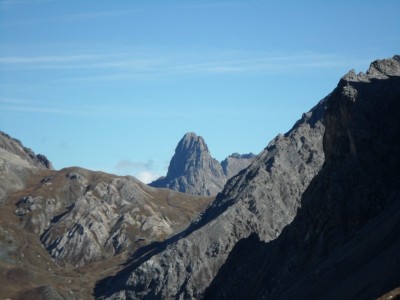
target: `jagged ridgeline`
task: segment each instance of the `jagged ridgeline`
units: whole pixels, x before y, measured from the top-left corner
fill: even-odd
[[[236,299],[338,299],[375,298],[400,286],[400,240],[396,235],[400,222],[400,172],[400,58],[396,56],[391,59],[374,61],[366,74],[351,72],[341,79],[337,88],[294,125],[288,133],[277,136],[246,170],[230,180],[214,202],[185,233],[167,241],[150,255],[136,255],[124,270],[97,284],[96,296],[109,299],[132,299],[151,298],[164,299],[217,298]]]
[[[276,136],[258,156],[233,154],[221,163],[213,159],[203,138],[188,132],[179,143],[170,164],[167,176],[147,185],[130,176],[120,176],[73,167],[55,171],[45,156],[36,154],[5,133],[0,133],[0,296],[8,299],[298,299],[373,299],[387,294],[387,298],[400,294],[400,240],[397,234],[400,230],[400,56],[373,62],[365,74],[352,71],[345,75],[334,90],[300,118],[287,133]]]
[[[182,192],[191,194],[208,196],[218,194],[223,188],[228,179],[232,177],[248,166],[256,156],[252,153],[241,155],[237,153],[232,154],[220,163],[212,157],[207,145],[202,137],[190,132],[185,134],[176,147],[174,156],[172,158],[169,166],[167,175],[158,179],[150,184],[150,186],[157,187],[164,187]]]
[[[327,99],[327,110],[325,116],[326,131],[324,137],[325,164],[302,196],[302,206],[292,223],[286,227],[277,239],[268,243],[261,242],[255,234],[238,242],[206,292],[206,298],[211,299],[374,299],[398,299],[400,295],[400,239],[398,235],[400,227],[400,55],[390,59],[375,61],[366,74],[351,72],[342,78],[337,87]]]
[[[0,137],[0,268],[0,294],[6,298],[39,299],[57,299],[61,297],[72,299],[90,299],[95,281],[115,271],[132,253],[151,243],[157,243],[185,229],[214,198],[189,195],[166,189],[155,189],[130,176],[120,176],[73,167],[56,171],[51,168],[51,163],[42,155],[37,155],[16,140],[1,132]]]

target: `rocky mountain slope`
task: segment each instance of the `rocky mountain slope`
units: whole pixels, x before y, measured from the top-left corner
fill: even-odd
[[[291,222],[296,214],[302,194],[312,179],[319,171],[323,163],[322,139],[324,131],[323,118],[326,101],[324,100],[301,118],[287,134],[277,136],[253,162],[249,167],[228,181],[224,189],[210,207],[183,233],[168,240],[161,245],[155,245],[147,253],[136,253],[131,259],[131,263],[114,277],[107,278],[99,283],[96,290],[96,296],[112,299],[125,299],[158,298],[162,299],[181,298],[201,298],[206,288],[211,282],[237,242],[255,232],[266,241],[277,237],[285,225]]]
[[[236,175],[241,171],[248,167],[255,158],[257,156],[252,153],[246,154],[233,153],[221,162],[221,166],[224,173],[227,179],[229,179]]]
[[[244,155],[234,154],[225,159],[221,164],[211,156],[210,152],[203,138],[191,132],[185,134],[176,147],[175,153],[171,160],[167,175],[158,179],[150,184],[150,186],[157,187],[163,187],[195,195],[204,195],[206,196],[215,195],[222,190],[227,180],[249,165],[256,155],[250,154]]]
[[[31,149],[24,147],[20,141],[12,138],[4,132],[0,131],[0,204],[8,192],[14,190],[20,189],[24,187],[27,179],[38,169],[52,169],[52,164],[45,156],[40,154],[36,155]]]
[[[152,242],[159,242],[184,229],[215,198],[189,195],[166,189],[152,188],[129,176],[123,177],[74,167],[57,171],[49,169],[50,163],[44,163],[20,143],[3,133],[0,138],[2,165],[0,176],[7,179],[0,204],[0,272],[0,294],[5,297],[9,296],[25,298],[32,294],[32,299],[48,293],[55,295],[63,295],[69,298],[91,298],[90,292],[99,273],[109,270],[113,273],[129,254]],[[68,281],[77,276],[77,271],[81,280],[74,285],[69,285]],[[14,285],[10,283],[16,275],[18,284]],[[94,270],[99,270],[94,274],[89,273]],[[39,289],[42,284],[45,288]]]
[[[30,191],[16,202],[15,214],[21,218],[21,224],[26,229],[39,235],[42,242],[52,257],[59,261],[69,263],[78,267],[90,262],[102,259],[127,251],[133,251],[153,241],[161,241],[175,232],[183,230],[188,224],[209,202],[210,198],[204,198],[181,194],[167,189],[159,190],[149,187],[132,177],[121,177],[99,172],[94,172],[78,168],[68,168],[46,176]]]
[[[26,148],[18,141],[2,133],[0,139],[0,291],[2,297],[16,299],[124,299],[189,299],[194,298],[309,299],[376,298],[388,292],[393,295],[400,284],[400,243],[395,234],[400,230],[399,174],[400,166],[400,56],[372,63],[366,74],[351,71],[341,79],[336,89],[301,118],[287,134],[277,136],[255,159],[235,154],[220,164],[212,158],[203,139],[188,133],[176,148],[178,154],[171,170],[174,187],[191,186],[196,194],[203,190],[212,195],[221,175],[227,177],[241,167],[242,160],[251,159],[251,164],[229,180],[217,198],[188,195],[171,190],[150,187],[129,176],[124,177],[72,167],[55,172],[48,160]],[[180,178],[176,176],[190,171],[191,177]]]
[[[162,298],[263,298],[320,298],[318,291],[331,287],[332,298],[342,297],[339,291],[349,290],[348,295],[378,295],[395,286],[399,277],[396,257],[393,262],[379,246],[379,241],[384,241],[392,253],[399,249],[392,233],[385,233],[384,229],[397,229],[398,219],[390,217],[390,222],[383,224],[382,218],[376,220],[380,237],[377,242],[371,241],[377,236],[371,233],[371,227],[362,227],[388,203],[388,213],[397,214],[391,205],[398,196],[398,177],[399,164],[397,159],[399,135],[398,116],[398,60],[394,59],[374,62],[367,73],[357,75],[352,71],[342,79],[336,89],[300,120],[289,132],[274,139],[246,170],[230,180],[216,200],[187,231],[166,241],[161,247],[154,246],[148,253],[133,255],[131,264],[117,274],[98,283],[96,293],[97,297],[111,299]],[[369,288],[367,283],[355,280],[363,273],[373,271],[376,266],[375,256],[384,257],[382,266],[377,268],[377,276],[364,277],[372,284],[376,279],[378,288]],[[300,205],[304,206],[293,224],[288,227],[277,241],[267,243],[273,250],[265,251],[260,245],[279,237],[282,229],[292,221]],[[359,239],[369,234],[373,250],[370,254],[358,257],[368,247]],[[328,160],[321,174],[313,180],[322,168],[324,157],[322,146],[323,137]],[[342,279],[339,290],[330,286],[341,277],[352,279],[351,284]],[[389,270],[390,274],[385,278],[383,271],[388,263],[392,264]],[[358,238],[352,239],[363,228],[365,233]],[[336,270],[332,267],[336,262],[340,267]],[[384,166],[378,163],[388,158]],[[330,110],[324,115],[327,103]],[[351,240],[354,244],[341,245]],[[330,128],[326,133],[324,123]],[[368,267],[363,268],[364,261]]]
[[[23,165],[27,167],[43,169],[53,169],[51,162],[42,154],[35,154],[30,148],[24,147],[20,141],[11,137],[4,132],[0,131],[0,152],[4,161],[11,163]],[[20,162],[24,161],[25,163]]]
[[[400,286],[400,240],[397,234],[400,228],[400,56],[372,63],[367,73],[356,75],[353,71],[343,77],[334,91],[327,99],[326,128],[324,143],[326,162],[322,170],[314,179],[302,197],[302,207],[294,221],[284,229],[278,239],[268,243],[262,242],[254,235],[237,243],[224,266],[220,270],[206,294],[209,299],[366,299],[376,299]]]

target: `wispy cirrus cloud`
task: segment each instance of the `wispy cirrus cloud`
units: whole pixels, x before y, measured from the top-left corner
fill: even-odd
[[[9,104],[16,105],[25,105],[29,103],[32,104],[32,101],[21,99],[12,98],[8,97],[0,97],[0,104],[6,104],[11,105]]]
[[[308,69],[335,68],[350,65],[350,59],[329,54],[307,53],[307,52],[284,55],[280,54],[246,51],[225,51],[221,50],[207,51],[198,50],[193,52],[188,51],[166,52],[154,51],[140,52],[74,55],[24,56],[13,56],[0,58],[0,67],[11,71],[26,70],[42,70],[49,69],[56,70],[79,69],[84,71],[84,75],[65,76],[59,71],[60,78],[53,78],[63,80],[98,80],[102,81],[143,79],[186,75],[221,74],[254,74],[259,73],[269,74],[291,72]],[[352,59],[351,66],[364,65],[369,60],[357,59]]]
[[[236,6],[241,4],[237,2],[215,2],[213,3],[199,3],[187,4],[179,5],[179,7],[186,8],[192,8],[196,9],[207,8],[216,8],[223,7]]]
[[[50,106],[45,103],[39,101],[22,99],[6,97],[0,97],[0,110],[3,112],[10,112],[33,113],[56,114],[72,115],[92,114],[96,113],[94,111],[87,109],[80,109],[64,107],[60,107]]]
[[[67,63],[85,61],[89,61],[99,59],[103,59],[107,57],[107,55],[50,55],[48,56],[12,56],[0,57],[0,65],[16,65],[21,64],[28,65],[40,66],[40,64],[57,63]]]
[[[168,119],[180,117],[187,115],[187,110],[178,111],[177,109],[171,110],[161,109],[130,106],[126,106],[122,108],[115,107],[115,105],[84,105],[74,104],[68,105],[59,99],[52,101],[41,101],[17,99],[5,97],[0,97],[0,113],[10,113],[45,114],[73,116],[98,117],[102,118],[107,117],[147,117],[166,118]],[[113,103],[110,99],[109,103]],[[145,101],[138,101],[143,103]]]
[[[103,11],[88,12],[72,14],[62,15],[50,19],[54,21],[57,20],[73,21],[80,20],[86,20],[100,18],[108,18],[113,17],[128,16],[139,12],[142,10],[136,9],[127,9],[123,10]]]
[[[0,110],[4,112],[17,112],[34,113],[57,114],[72,115],[93,114],[97,114],[101,111],[91,108],[87,107],[80,107],[76,108],[70,107],[58,107],[49,105],[49,103],[41,101],[33,100],[21,99],[17,98],[5,97],[0,96]]]
[[[61,0],[3,0],[1,1],[0,2],[0,6],[7,7],[19,5],[35,5],[45,3],[60,1]]]
[[[103,110],[100,110],[88,107],[65,107],[50,105],[47,102],[15,98],[7,97],[0,97],[0,110],[3,112],[10,112],[33,113],[55,114],[72,115],[79,115],[98,114]]]
[[[129,16],[137,13],[143,11],[138,9],[125,9],[123,10],[101,11],[93,11],[65,14],[57,15],[46,17],[35,18],[14,20],[0,20],[0,27],[10,27],[24,25],[30,25],[39,23],[50,22],[62,22],[85,21],[89,21],[94,19],[107,18],[111,18]],[[8,1],[0,2],[0,7],[10,7],[17,4],[29,4],[29,1],[13,1]],[[38,0],[32,3],[40,4],[42,3],[53,2],[56,0]]]
[[[15,112],[39,113],[54,114],[85,114],[92,113],[89,111],[85,111],[69,109],[60,108],[48,107],[41,107],[29,106],[21,105],[23,106],[11,105],[0,105],[0,109],[4,111]]]

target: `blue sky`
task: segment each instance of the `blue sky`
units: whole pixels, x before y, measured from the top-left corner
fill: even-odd
[[[180,138],[188,131],[193,131],[205,138],[213,156],[220,160],[232,153],[259,153],[275,135],[288,131],[294,122],[334,88],[340,78],[351,69],[365,71],[373,59],[389,57],[399,53],[400,37],[400,0],[329,1],[228,1],[127,1],[1,0],[0,8],[0,129],[18,139],[36,152],[46,154],[57,169],[69,166],[77,166],[124,175],[133,175],[145,181],[166,173],[168,163]]]

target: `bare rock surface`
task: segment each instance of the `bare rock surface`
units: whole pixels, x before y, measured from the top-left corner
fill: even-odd
[[[157,187],[164,187],[178,191],[195,195],[201,195],[208,196],[218,194],[223,188],[228,179],[249,165],[255,156],[251,154],[240,156],[242,155],[235,154],[229,157],[221,163],[212,157],[207,145],[202,137],[196,135],[193,131],[185,134],[176,147],[175,153],[171,160],[167,175],[158,179],[150,184],[150,186]]]
[[[51,256],[61,262],[70,264],[79,267],[87,263],[102,259],[128,251],[133,251],[153,241],[161,241],[174,233],[183,230],[212,199],[198,196],[185,195],[171,190],[151,188],[132,177],[120,177],[104,173],[91,171],[79,168],[68,168],[51,174],[41,179],[30,193],[17,200],[15,214],[21,218],[21,223],[26,229],[39,235],[43,244],[49,252]]]
[[[254,159],[255,159],[256,155],[252,153],[247,154],[243,154],[233,153],[233,154],[229,156],[221,162],[221,166],[224,173],[227,179],[229,179],[236,175],[241,171],[248,167]]]
[[[42,154],[36,154],[30,149],[22,145],[20,141],[11,137],[4,132],[0,131],[0,149],[4,151],[5,151],[9,154],[13,154],[21,159],[21,162],[15,157],[12,159],[9,158],[8,160],[17,164],[23,164],[30,167],[35,168],[53,169],[51,162]]]
[[[301,209],[292,223],[286,227],[277,239],[268,243],[261,242],[256,234],[237,243],[225,264],[221,269],[206,293],[206,298],[215,299],[375,299],[400,287],[400,240],[397,234],[400,229],[400,82],[400,56],[373,62],[366,75],[356,76],[351,72],[340,81],[337,87],[327,99],[326,130],[324,138],[325,164],[303,195]]]
[[[24,147],[20,141],[11,137],[0,130],[0,203],[3,201],[8,192],[17,190],[23,188],[30,177],[39,170],[46,169],[51,169],[53,168],[51,163],[45,156],[40,154],[36,155],[31,149]]]
[[[0,292],[7,299],[90,299],[94,296],[101,299],[197,299],[202,298],[303,299],[374,298],[396,290],[400,285],[400,242],[396,235],[400,228],[399,178],[400,128],[400,55],[389,59],[374,61],[366,74],[351,71],[341,79],[337,88],[297,122],[288,133],[276,136],[256,158],[233,154],[221,164],[212,158],[203,139],[192,133],[186,135],[179,144],[169,170],[173,176],[166,183],[170,189],[159,189],[148,186],[130,176],[122,177],[75,167],[54,171],[45,156],[36,154],[4,133],[0,133]],[[212,195],[225,186],[216,198],[184,194],[171,189],[192,189],[190,193]],[[225,183],[228,177],[242,167],[246,158],[252,163]],[[92,288],[97,281],[93,295]]]
[[[205,290],[224,263],[231,250],[237,242],[255,232],[266,241],[276,238],[286,224],[291,222],[296,214],[302,194],[312,179],[319,171],[323,163],[322,139],[324,130],[323,119],[326,100],[322,100],[319,104],[301,118],[287,134],[278,136],[257,156],[249,167],[228,181],[224,189],[208,209],[183,233],[168,240],[160,245],[155,245],[147,251],[136,253],[131,259],[131,263],[114,277],[107,278],[97,284],[96,296],[111,299],[132,299],[155,298],[160,299],[183,298],[201,298]]]
[[[2,133],[0,139],[1,176],[0,227],[0,293],[4,298],[19,299],[91,299],[95,280],[117,271],[131,253],[151,243],[163,241],[170,236],[183,230],[213,201],[214,197],[193,196],[166,189],[153,188],[130,176],[123,177],[101,172],[96,172],[76,167],[68,168],[58,171],[51,169],[43,156],[36,156],[19,142]]]

